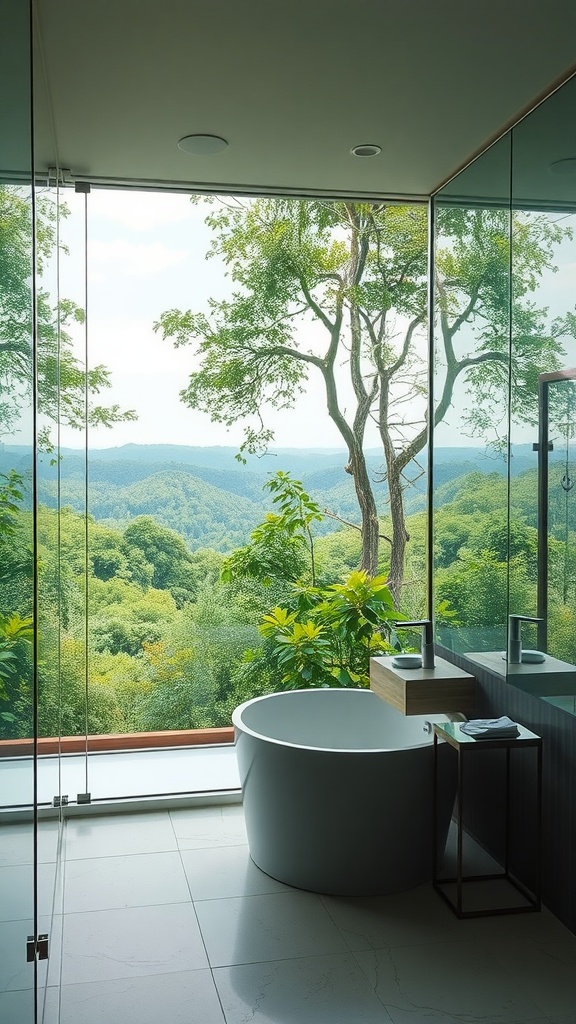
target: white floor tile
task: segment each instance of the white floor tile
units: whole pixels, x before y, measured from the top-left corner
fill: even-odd
[[[546,947],[551,943],[568,941],[576,942],[576,936],[543,906],[542,911],[524,914],[489,916],[465,920],[467,935],[484,942],[491,949],[500,941],[511,944],[526,943],[537,948]]]
[[[33,891],[34,869],[33,864],[21,864],[0,868],[0,920],[5,921],[26,919],[33,915]],[[51,915],[53,905],[57,867],[56,863],[38,864],[38,913],[44,916]]]
[[[178,848],[174,832],[168,812],[150,812],[136,814],[96,815],[92,817],[69,818],[66,823],[65,846],[65,855],[67,860],[157,852],[174,851]]]
[[[216,967],[263,961],[345,952],[346,946],[340,934],[315,894],[289,891],[284,893],[196,902],[195,906],[211,966]]]
[[[198,849],[247,844],[247,838],[242,805],[225,805],[210,807],[173,810],[170,813],[179,848],[183,850]]]
[[[33,833],[32,823],[17,823],[0,826],[0,867],[21,864],[32,863],[34,858]],[[39,821],[38,826],[38,839],[37,843],[39,863],[54,862],[57,857],[59,824],[55,821]]]
[[[60,996],[61,988],[59,983],[55,986],[49,987],[40,994],[39,1001],[39,1008],[38,1021],[42,1024],[61,1024],[60,1019]]]
[[[272,878],[259,869],[251,860],[247,846],[230,846],[221,848],[186,850],[180,852],[193,900],[206,900],[262,894],[284,891],[291,891],[289,886]]]
[[[458,921],[430,886],[378,898],[322,897],[287,887],[261,872],[250,860],[241,804],[68,819],[65,826],[66,892],[61,1019],[57,986],[47,989],[45,1024],[225,1024],[216,989],[210,977],[207,949],[228,1024],[473,1024],[491,1024],[576,1024],[576,937],[548,912]],[[33,930],[29,918],[0,922],[0,1021],[4,1024],[31,1024],[33,966],[25,963],[26,936]],[[31,903],[31,826],[13,825],[0,828],[0,921],[6,913],[26,915]],[[39,897],[46,910],[55,866],[58,823],[41,823]],[[59,980],[59,919],[41,918],[39,930],[51,931],[50,985]],[[47,977],[47,963],[39,963],[40,986]]]
[[[0,993],[8,991],[27,990],[34,987],[34,964],[26,962],[26,945],[27,937],[33,933],[33,920],[19,920],[0,923]],[[37,964],[38,985],[44,985],[46,980],[48,961],[42,961]],[[39,932],[50,933],[51,923],[50,919],[39,918]],[[3,1019],[0,1015],[0,1020],[4,1023]]]
[[[576,939],[572,936],[568,941],[555,942],[539,947],[532,943],[522,940],[512,945],[508,941],[496,938],[491,944],[491,951],[503,970],[510,974],[517,984],[522,986],[526,993],[555,1024],[576,1024]]]
[[[49,958],[47,966],[46,985],[52,987],[60,985],[60,976],[62,953],[62,941],[63,937],[64,915],[60,913],[52,916],[48,929],[49,935]],[[49,1021],[43,1021],[42,1024],[49,1024]]]
[[[542,1019],[542,1011],[518,984],[490,958],[489,954],[472,942],[460,939],[453,942],[398,947],[356,953],[356,958],[381,1001],[385,1006],[394,1024],[457,1024],[463,1021],[481,1020],[483,1024],[505,1024],[536,1021]]]
[[[530,908],[530,902],[517,888],[504,878],[497,879],[484,879],[479,881],[469,880],[462,885],[462,906],[463,912],[482,912],[501,909],[506,910],[513,908]],[[442,884],[443,892],[453,904],[457,905],[457,884],[452,882]]]
[[[265,1024],[280,1022],[288,1024],[390,1024],[390,1017],[376,996],[351,954],[285,960],[221,968],[214,971],[215,979],[225,1013],[227,1024]]]
[[[459,923],[448,907],[428,884],[405,892],[377,897],[345,897],[321,896],[322,902],[339,928],[351,950],[358,950],[391,946],[442,942],[454,938],[455,929]]]
[[[173,904],[167,906],[143,907],[65,915],[62,972],[63,984],[90,982],[202,969],[209,967],[192,904]]]
[[[4,1024],[34,1024],[34,993],[32,989],[9,992],[0,992],[0,1021]]]
[[[179,852],[134,855],[122,857],[104,857],[93,859],[81,859],[68,862],[65,875],[64,912],[71,913],[163,904],[184,903],[190,901],[190,893]]]
[[[60,1024],[160,1024],[226,1024],[210,970],[198,970],[152,976],[81,984],[66,985],[62,988]]]

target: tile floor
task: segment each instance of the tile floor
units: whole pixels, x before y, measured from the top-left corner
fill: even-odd
[[[383,898],[346,898],[322,896],[289,888],[259,871],[249,858],[241,804],[67,819],[63,833],[63,868],[57,889],[58,913],[52,924],[48,984],[39,1020],[45,1024],[320,1024],[558,1024],[576,1024],[576,938],[548,912],[458,921],[429,885]],[[23,945],[29,924],[17,912],[30,880],[25,825],[0,827],[0,1021],[4,1024],[30,1024],[32,967],[23,963]],[[50,821],[41,828],[41,887],[48,888],[56,870],[57,827]]]

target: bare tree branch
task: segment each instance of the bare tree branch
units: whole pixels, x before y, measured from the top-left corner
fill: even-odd
[[[329,518],[331,518],[347,526],[356,530],[361,533],[362,531],[362,526],[348,521],[340,516],[325,509],[323,509],[323,514]],[[392,540],[386,535],[379,533],[378,535],[380,539],[387,541],[392,546]]]

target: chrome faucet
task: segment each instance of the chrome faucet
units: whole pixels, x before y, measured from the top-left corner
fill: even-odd
[[[422,627],[422,641],[421,645],[422,663],[422,667],[426,669],[432,669],[435,667],[434,652],[433,623],[430,619],[422,620],[395,622],[394,627],[399,628]]]
[[[507,650],[507,662],[510,664],[522,664],[521,624],[523,622],[538,623],[543,621],[541,618],[514,614],[509,614],[508,619]]]

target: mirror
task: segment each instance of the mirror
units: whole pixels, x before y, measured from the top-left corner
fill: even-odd
[[[572,79],[437,194],[434,200],[434,290],[435,398],[433,515],[435,542],[433,567],[437,642],[504,677],[509,683],[576,714],[576,311],[576,147],[570,148],[576,104],[576,79]],[[446,382],[457,370],[452,393],[446,395]]]
[[[455,653],[502,651],[505,645],[508,600],[507,523],[507,455],[509,424],[508,408],[510,345],[510,138],[506,136],[481,159],[451,182],[434,201],[434,369],[433,492],[435,621],[437,642]]]

